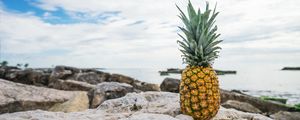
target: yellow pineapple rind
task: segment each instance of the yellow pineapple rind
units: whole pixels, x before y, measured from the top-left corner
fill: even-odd
[[[188,66],[182,73],[182,79],[180,85],[180,101],[181,111],[185,114],[192,116],[195,120],[208,120],[214,117],[217,113],[219,109],[220,101],[220,93],[218,79],[216,75],[216,72],[210,66],[206,67],[200,66],[191,66],[193,67]]]

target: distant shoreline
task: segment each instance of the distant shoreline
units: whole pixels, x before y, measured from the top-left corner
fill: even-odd
[[[174,68],[169,68],[165,71],[159,71],[160,75],[164,75],[175,74],[181,74],[183,70],[184,69]],[[217,74],[218,75],[233,74],[237,74],[237,71],[233,70],[215,70]]]
[[[300,70],[300,67],[285,67],[280,70]]]

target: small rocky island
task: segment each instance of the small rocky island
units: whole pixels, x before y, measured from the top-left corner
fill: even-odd
[[[165,76],[163,75],[176,74],[181,74],[184,69],[174,68],[169,68],[165,71],[159,71],[160,75]],[[237,72],[238,71],[228,70],[215,70],[218,76],[219,75],[232,74],[236,74]]]
[[[300,67],[285,67],[283,68],[281,69],[283,70],[300,70]]]
[[[0,120],[56,120],[116,120],[120,119],[133,120],[194,120],[189,116],[183,115],[180,110],[178,88],[180,80],[171,78],[167,78],[159,85],[140,81],[125,75],[108,73],[93,69],[84,69],[66,66],[57,66],[54,68],[34,68],[21,69],[17,67],[4,66],[0,68]],[[254,97],[237,92],[224,90],[221,89],[221,106],[218,113],[212,120],[278,120],[300,120],[300,115],[299,109],[280,103]]]

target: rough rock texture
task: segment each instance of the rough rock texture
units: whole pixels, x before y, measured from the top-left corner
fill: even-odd
[[[140,93],[129,93],[125,96],[121,98],[116,99],[108,100],[101,104],[97,109],[105,111],[109,113],[135,112],[136,111],[147,113],[163,114],[167,114],[172,116],[174,117],[180,113],[179,98],[179,94],[175,93],[163,92],[144,92]]]
[[[50,73],[46,73],[40,70],[30,69],[21,70],[19,69],[6,69],[4,75],[0,78],[3,78],[7,80],[20,83],[33,85],[40,86],[47,86],[48,84]]]
[[[73,67],[65,66],[56,66],[51,74],[49,82],[49,87],[57,87],[57,84],[62,83],[57,81],[60,80],[72,80],[89,83],[90,84],[94,84],[100,83],[106,81],[109,77],[110,75],[107,73],[102,72],[94,69],[81,69]],[[64,90],[66,90],[65,88]]]
[[[8,71],[12,71],[12,70],[16,71],[21,70],[17,67],[13,66],[0,66],[0,78],[5,78]]]
[[[289,112],[281,111],[279,112],[274,114],[270,116],[272,118],[276,120],[300,120],[300,112]]]
[[[110,78],[109,77],[108,81],[113,82],[125,83],[129,84],[133,84],[134,80],[134,78],[133,78],[119,74],[112,74]]]
[[[165,78],[161,84],[160,87],[161,91],[173,92],[177,93],[179,92],[179,88],[180,80],[171,78]]]
[[[34,120],[36,119],[51,120],[78,120],[76,119],[85,120],[192,120],[190,116],[183,115],[179,113],[179,96],[177,93],[161,92],[146,92],[144,93],[129,93],[124,97],[116,99],[108,100],[106,101],[96,109],[92,109],[80,112],[62,113],[64,112],[50,112],[38,110],[32,111],[21,112],[5,114],[0,115],[0,120],[26,120],[30,119]],[[228,109],[221,107],[217,115],[213,120],[267,120],[271,120],[271,119],[260,114],[246,113],[232,109]]]
[[[125,83],[111,82],[105,82],[98,84],[93,90],[89,91],[90,101],[91,99],[90,104],[91,108],[95,108],[97,107],[103,102],[108,99],[113,99],[122,97],[126,95],[127,93],[135,91],[134,90],[132,86]]]
[[[136,80],[135,79],[133,84],[130,84],[136,89],[143,91],[160,91],[160,89],[159,85],[150,83],[143,82]]]
[[[295,111],[294,109],[284,105],[285,104],[280,104],[267,101],[262,100],[256,97],[251,96],[238,93],[232,92],[225,90],[221,90],[221,103],[223,103],[229,100],[234,100],[236,101],[245,102],[250,104],[261,111],[268,114],[272,114],[281,111]]]
[[[227,109],[223,107],[220,107],[220,109],[217,115],[211,120],[272,120],[271,118],[264,116],[260,114],[250,113],[243,112],[233,109]]]
[[[174,117],[180,120],[194,120],[192,116],[185,115],[183,114],[179,114],[181,115],[176,115],[178,116]]]
[[[54,81],[52,81],[51,86],[51,88],[59,89],[60,90],[64,90],[79,91],[88,91],[94,89],[96,85],[94,85],[84,82],[72,80],[66,80],[58,79]]]
[[[51,107],[49,110],[50,111],[59,112],[57,111],[68,112],[72,112],[83,111],[89,108],[89,100],[86,92],[82,92],[78,94],[73,96],[71,99],[66,102],[62,103],[58,103]]]
[[[237,101],[233,100],[229,100],[222,104],[223,107],[228,108],[233,108],[241,111],[255,113],[262,113],[261,111],[250,104],[248,103]]]
[[[62,91],[58,90],[41,87],[32,86],[18,83],[11,82],[6,80],[0,79],[0,113],[13,112],[29,110],[40,109],[46,110],[50,108],[55,104],[59,103],[63,103],[71,99],[76,95],[80,94],[81,92]]]

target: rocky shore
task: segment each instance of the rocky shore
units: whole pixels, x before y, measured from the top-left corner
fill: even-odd
[[[166,78],[160,85],[143,82],[130,77],[119,74],[112,74],[103,72],[93,69],[82,69],[66,66],[57,66],[54,68],[32,69],[20,69],[16,67],[0,67],[0,120],[51,120],[55,119],[60,120],[115,120],[119,119],[140,120],[193,120],[190,116],[184,115],[180,113],[178,86],[180,81],[178,79]],[[217,115],[213,120],[239,120],[243,119],[250,120],[300,120],[300,113],[295,108],[286,106],[286,105],[261,99],[233,91],[221,90],[221,101],[222,105]]]

